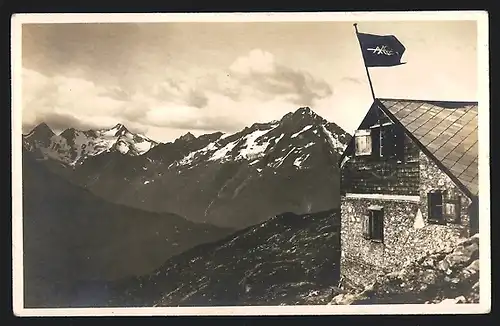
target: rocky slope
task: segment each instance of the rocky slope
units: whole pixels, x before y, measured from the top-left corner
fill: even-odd
[[[451,250],[433,252],[409,264],[403,270],[380,276],[374,280],[372,285],[364,289],[354,288],[338,278],[340,244],[338,236],[339,211],[307,215],[283,214],[261,224],[241,231],[217,243],[202,245],[171,259],[150,275],[132,279],[126,279],[112,285],[114,298],[108,302],[108,306],[196,306],[235,305],[323,305],[408,304],[447,304],[479,302],[479,239],[477,235],[464,241]]]
[[[312,214],[298,215],[291,213],[282,214],[262,223],[240,231],[216,243],[201,245],[172,258],[154,272],[143,277],[125,279],[110,286],[114,297],[108,304],[112,306],[178,306],[245,305],[262,305],[307,304],[313,301],[325,304],[332,300],[332,287],[338,283],[339,241],[339,210],[333,210]]]
[[[158,267],[170,257],[199,244],[219,239],[234,231],[208,225],[196,224],[171,213],[152,213],[107,202],[85,190],[77,187],[49,171],[30,153],[26,151],[23,154],[23,223],[25,288],[25,303],[27,307],[51,307],[71,305],[78,301],[97,300],[102,293],[87,293],[88,283],[101,282],[148,273]]]
[[[393,304],[424,303],[428,304],[437,303],[441,304],[458,303],[479,303],[479,237],[475,235],[460,244],[452,250],[431,253],[407,266],[400,271],[380,276],[371,286],[365,289],[348,289],[331,300],[331,304]]]
[[[46,123],[41,123],[33,129],[29,134],[23,135],[24,145],[25,149],[37,153],[43,157],[59,162],[65,165],[73,166],[81,164],[89,157],[95,156],[108,151],[116,151],[131,156],[135,156],[143,154],[159,144],[143,135],[132,133],[123,124],[117,124],[113,128],[97,130],[91,130],[83,131],[71,128],[65,130],[57,136]]]
[[[88,159],[69,176],[73,182],[112,202],[157,212],[170,211],[196,222],[204,222],[226,227],[243,228],[266,220],[274,215],[289,211],[301,214],[322,211],[338,207],[339,195],[339,174],[337,162],[350,137],[344,130],[316,115],[310,108],[301,108],[294,112],[287,114],[280,120],[267,123],[256,123],[234,134],[213,133],[195,137],[189,133],[171,143],[159,144],[143,155],[132,157],[118,151],[106,152]]]

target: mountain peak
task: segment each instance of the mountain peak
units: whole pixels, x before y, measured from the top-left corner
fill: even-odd
[[[128,130],[125,125],[121,123],[117,123],[112,129],[117,131],[118,132],[128,131]]]
[[[298,108],[294,114],[297,115],[308,115],[312,117],[316,117],[318,116],[311,108],[306,106],[307,107],[300,107],[299,110]]]
[[[53,136],[55,134],[49,126],[44,122],[43,122],[39,124],[34,128],[32,130],[28,135],[28,136],[32,136],[35,135],[49,138]]]
[[[305,123],[306,124],[312,124],[316,125],[318,124],[322,124],[327,121],[316,113],[309,107],[299,107],[296,111],[287,113],[281,120],[284,125],[291,126],[301,126]]]
[[[191,132],[189,132],[185,134],[178,139],[185,141],[190,141],[196,138]]]

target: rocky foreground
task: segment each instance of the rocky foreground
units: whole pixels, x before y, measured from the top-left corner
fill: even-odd
[[[369,287],[361,290],[352,289],[346,289],[334,297],[329,304],[334,305],[386,304],[414,304],[423,303],[427,304],[470,303],[479,303],[479,236],[475,235],[456,246],[453,250],[431,253],[399,271],[381,276]]]
[[[339,209],[301,215],[291,213],[281,214],[265,222],[243,230],[215,243],[201,245],[169,259],[165,264],[150,275],[125,280],[111,286],[115,294],[108,306],[206,306],[327,304],[337,292],[333,291],[338,282],[338,264],[340,256],[339,225]]]

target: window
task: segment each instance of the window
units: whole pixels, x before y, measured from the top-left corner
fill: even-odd
[[[355,142],[356,151],[356,155],[371,155],[372,157],[381,158],[395,159],[399,161],[403,161],[404,153],[404,143],[405,135],[403,129],[390,122],[386,122],[381,124],[378,123],[372,126],[367,130],[357,130],[355,134],[356,144]]]
[[[428,217],[431,221],[444,223],[445,222],[460,223],[460,213],[461,209],[460,202],[460,197],[452,190],[450,190],[443,192],[439,190],[435,190],[428,193]]]
[[[428,193],[428,216],[429,220],[432,220],[437,222],[441,222],[443,219],[443,201],[442,192],[438,190],[436,191],[432,191]]]
[[[444,206],[443,214],[446,221],[454,223],[461,223],[461,205],[460,196],[453,190],[447,190],[444,194],[443,202]]]
[[[372,144],[371,131],[369,130],[357,130],[355,133],[355,153],[357,156],[362,155],[371,155],[372,151]]]
[[[383,208],[379,206],[371,206],[368,210],[368,215],[364,216],[362,223],[362,234],[365,239],[374,241],[379,242],[383,242],[383,233],[384,229],[383,216]]]

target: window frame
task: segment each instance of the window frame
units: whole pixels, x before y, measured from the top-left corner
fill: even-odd
[[[446,222],[460,224],[461,222],[461,196],[455,191],[448,190],[444,192],[443,197],[443,218],[444,218]],[[447,214],[446,209],[447,205],[453,205],[454,207],[454,214]]]
[[[371,129],[360,129],[355,131],[354,140],[354,152],[355,156],[371,156],[373,151],[373,145],[372,134]],[[367,151],[363,151],[363,152],[359,151],[359,149],[357,139],[360,138],[365,138],[370,141],[366,141],[366,145]]]
[[[363,215],[362,226],[362,235],[365,240],[368,240],[373,242],[382,243],[384,242],[384,211],[383,207],[379,206],[369,206],[367,214]]]
[[[445,220],[443,212],[443,191],[438,189],[433,189],[427,193],[427,220],[433,223],[437,223],[440,224],[445,222]],[[440,197],[435,197],[440,199],[440,205],[436,204],[432,205],[431,204],[432,199],[430,198],[433,196],[438,196]],[[433,212],[440,212],[439,216],[435,216]],[[432,206],[436,206],[435,210]]]
[[[447,190],[433,189],[427,193],[427,203],[428,209],[427,220],[432,223],[437,224],[444,224],[448,223],[455,224],[461,224],[461,196],[453,191]],[[435,206],[440,206],[440,210],[436,207],[434,211],[440,211],[440,216],[438,217],[431,215],[433,211],[431,203],[431,195],[438,195],[439,193],[441,204]],[[454,213],[449,214],[447,211],[447,205],[454,205]]]

